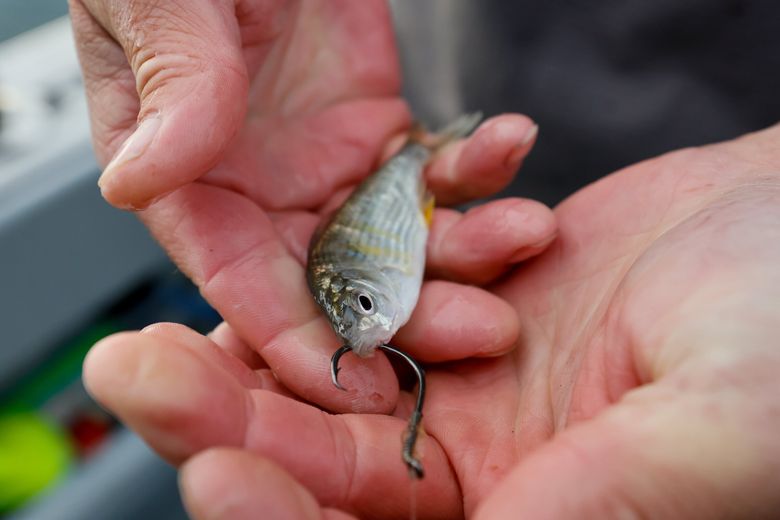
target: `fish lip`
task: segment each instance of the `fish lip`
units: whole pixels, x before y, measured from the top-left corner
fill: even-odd
[[[394,334],[395,322],[396,313],[391,317],[381,316],[380,321],[376,322],[369,319],[369,327],[361,331],[363,336],[369,336],[373,338],[377,338],[377,345],[386,343],[391,339]]]
[[[347,333],[341,337],[348,346],[360,357],[370,357],[379,346],[386,344],[391,340],[397,330],[397,318],[398,314],[394,311],[393,316],[381,316],[381,321],[377,322],[368,317],[361,318],[367,320],[367,327],[362,330],[358,324]]]

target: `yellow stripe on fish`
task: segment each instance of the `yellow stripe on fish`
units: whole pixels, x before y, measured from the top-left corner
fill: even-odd
[[[434,213],[435,205],[435,198],[433,194],[427,191],[422,203],[422,209],[425,220],[429,229],[432,223]]]

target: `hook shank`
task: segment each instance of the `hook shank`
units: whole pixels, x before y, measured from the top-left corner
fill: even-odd
[[[425,476],[421,462],[414,455],[414,450],[418,437],[421,420],[426,388],[424,370],[413,358],[404,352],[390,345],[380,345],[378,348],[391,353],[403,359],[413,369],[418,380],[418,390],[415,408],[409,419],[406,435],[403,443],[402,456],[412,476],[421,479]],[[344,345],[335,352],[331,359],[331,378],[334,385],[341,390],[346,390],[338,381],[339,361],[342,356],[351,349],[348,345]]]

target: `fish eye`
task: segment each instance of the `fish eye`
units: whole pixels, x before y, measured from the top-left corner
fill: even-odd
[[[366,315],[373,314],[374,310],[374,305],[372,300],[370,296],[365,293],[359,293],[357,296],[357,301],[360,312]]]

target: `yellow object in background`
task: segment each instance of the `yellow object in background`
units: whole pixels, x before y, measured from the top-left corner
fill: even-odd
[[[15,509],[48,487],[66,473],[74,457],[74,452],[67,435],[61,428],[34,412],[0,414],[0,514]]]

